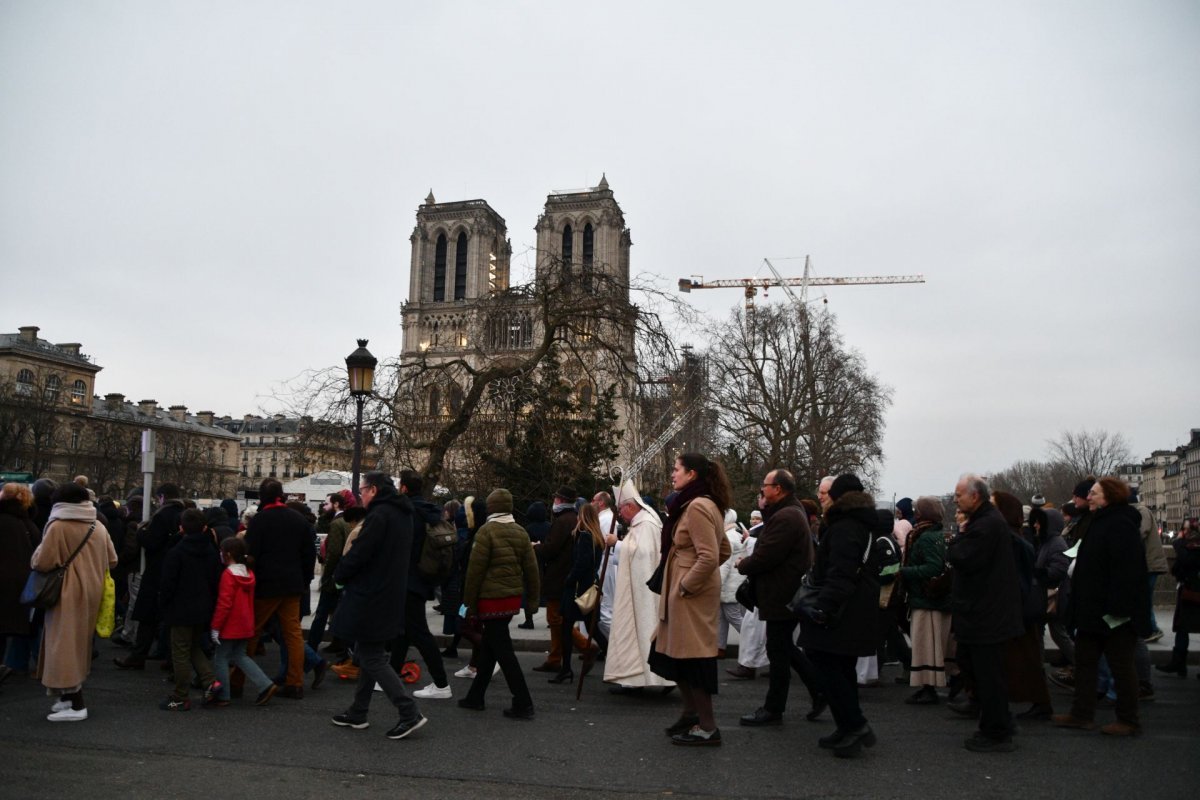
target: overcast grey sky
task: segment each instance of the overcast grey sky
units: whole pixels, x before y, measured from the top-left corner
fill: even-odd
[[[760,273],[762,258],[812,255],[818,275],[926,274],[926,285],[834,289],[827,294],[845,335],[896,394],[888,421],[881,495],[950,491],[958,473],[1044,456],[1045,442],[1066,426],[1122,430],[1139,455],[1180,443],[1200,421],[1196,310],[1200,222],[1200,6],[1194,2],[602,3],[11,2],[0,4],[0,329],[37,324],[52,342],[80,341],[103,367],[96,390],[236,415],[257,410],[278,382],[311,367],[338,364],[362,336],[379,357],[398,354],[415,210],[431,187],[439,200],[484,198],[506,218],[515,254],[533,246],[535,220],[549,190],[594,185],[605,172],[633,232],[633,270],[659,273],[668,287],[681,276],[738,277]],[[689,299],[721,324],[740,294],[695,292]]]

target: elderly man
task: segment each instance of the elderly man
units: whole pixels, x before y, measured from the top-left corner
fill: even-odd
[[[823,694],[817,687],[820,680],[811,664],[793,642],[797,619],[787,606],[813,562],[813,548],[807,522],[807,514],[795,495],[795,479],[788,470],[778,469],[768,473],[762,484],[764,524],[753,552],[736,564],[736,570],[750,579],[760,618],[766,622],[766,646],[770,667],[769,687],[762,707],[741,717],[740,724],[746,726],[760,726],[780,723],[786,706],[791,669],[795,669],[809,689],[815,713],[824,706]]]
[[[643,503],[631,480],[627,480],[617,491],[617,513],[629,530],[621,544],[613,602],[611,631],[605,665],[604,681],[616,684],[611,690],[616,693],[635,693],[646,687],[672,687],[673,683],[660,677],[651,671],[648,665],[651,643],[658,621],[658,596],[646,586],[660,559],[662,524],[657,514]]]
[[[974,688],[980,716],[979,731],[963,743],[966,748],[978,752],[1012,752],[1017,747],[1012,739],[1014,726],[1009,709],[1004,670],[1005,642],[1023,633],[1020,587],[1008,528],[1000,512],[990,503],[988,485],[978,476],[968,474],[961,478],[955,488],[954,498],[958,509],[968,518],[960,533],[947,547],[946,560],[953,568],[952,599],[952,627],[958,647],[957,663]]]

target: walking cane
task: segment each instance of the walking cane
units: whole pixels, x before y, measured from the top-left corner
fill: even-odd
[[[598,623],[598,617],[603,599],[603,588],[610,555],[614,546],[606,546],[604,553],[598,586],[597,603],[592,612],[590,621],[587,627],[587,644],[584,654],[585,659],[593,643],[593,633]],[[580,676],[577,686],[576,698],[578,702],[581,698],[583,683],[587,673],[581,669]],[[614,510],[610,527],[609,536],[616,530],[617,514]]]

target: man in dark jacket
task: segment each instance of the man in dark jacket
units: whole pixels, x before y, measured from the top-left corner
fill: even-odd
[[[964,475],[955,487],[955,505],[969,518],[964,528],[947,547],[946,561],[953,567],[952,598],[952,629],[958,644],[957,659],[964,676],[974,687],[980,718],[979,731],[963,743],[967,749],[980,752],[1012,752],[1016,747],[1012,739],[1014,727],[1009,709],[1004,670],[1005,642],[1024,633],[1020,589],[1009,529],[1002,515],[989,501],[990,494],[986,483],[976,475]]]
[[[164,710],[180,711],[190,709],[189,692],[193,669],[206,689],[206,702],[215,694],[213,664],[203,649],[208,636],[218,591],[222,568],[214,538],[206,523],[204,514],[196,509],[187,509],[181,513],[182,539],[164,556],[158,598],[163,620],[170,630],[170,642],[175,685],[174,692],[159,706]]]
[[[434,597],[435,586],[421,574],[418,567],[426,540],[428,526],[440,523],[443,509],[421,497],[423,477],[413,470],[403,470],[400,475],[400,494],[407,496],[413,507],[413,530],[405,608],[405,623],[403,632],[393,641],[390,662],[393,669],[399,673],[405,664],[410,643],[415,644],[434,683],[412,693],[414,697],[425,699],[450,699],[452,694],[441,653],[429,629],[426,614],[426,602]]]
[[[333,717],[332,722],[337,726],[361,729],[368,727],[367,715],[376,682],[399,712],[399,722],[387,732],[388,738],[401,739],[423,726],[427,720],[418,710],[416,703],[406,694],[401,680],[389,662],[385,644],[404,631],[404,610],[412,546],[413,506],[409,499],[399,494],[387,473],[372,471],[362,476],[361,498],[368,511],[361,530],[350,549],[338,563],[334,576],[334,583],[344,589],[332,627],[335,635],[347,641],[353,641],[360,672],[353,702],[346,712]]]
[[[132,616],[138,623],[135,645],[127,657],[114,659],[114,663],[121,669],[144,669],[145,661],[159,633],[160,624],[159,591],[163,561],[167,553],[180,539],[180,521],[184,508],[179,487],[171,483],[162,483],[157,492],[160,508],[151,518],[148,526],[138,530],[136,535],[145,563]]]
[[[545,605],[547,622],[550,628],[550,648],[546,661],[533,671],[558,673],[562,669],[570,668],[569,664],[562,664],[562,652],[561,631],[562,625],[561,596],[573,562],[573,532],[577,524],[578,518],[574,504],[576,495],[574,488],[563,486],[556,490],[553,500],[551,527],[545,538],[534,546],[542,569],[541,593]],[[586,652],[588,648],[587,639],[578,633],[578,628],[572,627],[572,635],[576,637],[574,643],[580,652]]]
[[[825,517],[812,572],[812,581],[819,593],[801,621],[801,646],[822,677],[831,712],[837,725],[834,733],[818,740],[821,747],[833,750],[837,757],[854,757],[877,740],[860,708],[855,668],[857,658],[875,653],[879,590],[876,578],[877,568],[871,561],[872,530],[877,521],[875,503],[856,476],[846,473],[832,481],[826,494],[819,495]]]
[[[261,483],[259,493],[260,508],[248,527],[245,537],[249,555],[254,559],[255,584],[255,629],[259,636],[271,617],[277,617],[287,654],[287,671],[282,696],[297,699],[302,699],[305,654],[301,622],[301,599],[308,591],[314,575],[316,554],[312,532],[306,519],[296,511],[286,506],[282,484],[277,479],[268,478]]]
[[[769,687],[762,707],[741,717],[740,723],[749,727],[780,723],[786,706],[791,674],[793,667],[808,689],[812,700],[809,718],[813,720],[824,706],[823,693],[818,690],[819,678],[806,656],[796,647],[793,636],[797,620],[788,605],[812,563],[813,547],[805,510],[795,495],[795,478],[786,470],[780,469],[769,472],[761,485],[764,500],[763,517],[765,521],[752,554],[739,560],[735,567],[752,582],[759,618],[766,623],[766,650],[770,665]]]

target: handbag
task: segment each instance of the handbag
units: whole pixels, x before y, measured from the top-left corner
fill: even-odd
[[[810,619],[820,625],[831,626],[836,622],[842,611],[841,607],[833,611],[826,611],[817,605],[817,601],[821,593],[823,586],[815,582],[812,569],[803,576],[799,587],[794,594],[792,600],[787,603],[787,607],[793,614]],[[872,536],[868,535],[868,539],[860,567],[859,572],[869,559],[874,540]]]
[[[63,565],[46,572],[32,570],[20,595],[20,603],[34,608],[49,609],[57,605],[61,597],[62,586],[66,571],[91,536],[96,524],[94,521],[82,541]]]
[[[95,627],[96,634],[101,638],[110,638],[115,628],[115,601],[116,597],[115,584],[110,572],[106,571],[104,589]]]
[[[599,588],[594,584],[575,598],[575,604],[582,613],[587,614],[591,614],[595,609],[599,600]]]
[[[656,594],[661,594],[663,585],[665,566],[665,559],[663,559],[652,574],[650,578],[646,581],[646,585],[649,590]]]
[[[756,604],[756,591],[752,579],[748,578],[737,587],[735,597],[736,601],[744,607],[748,611],[754,611]]]

